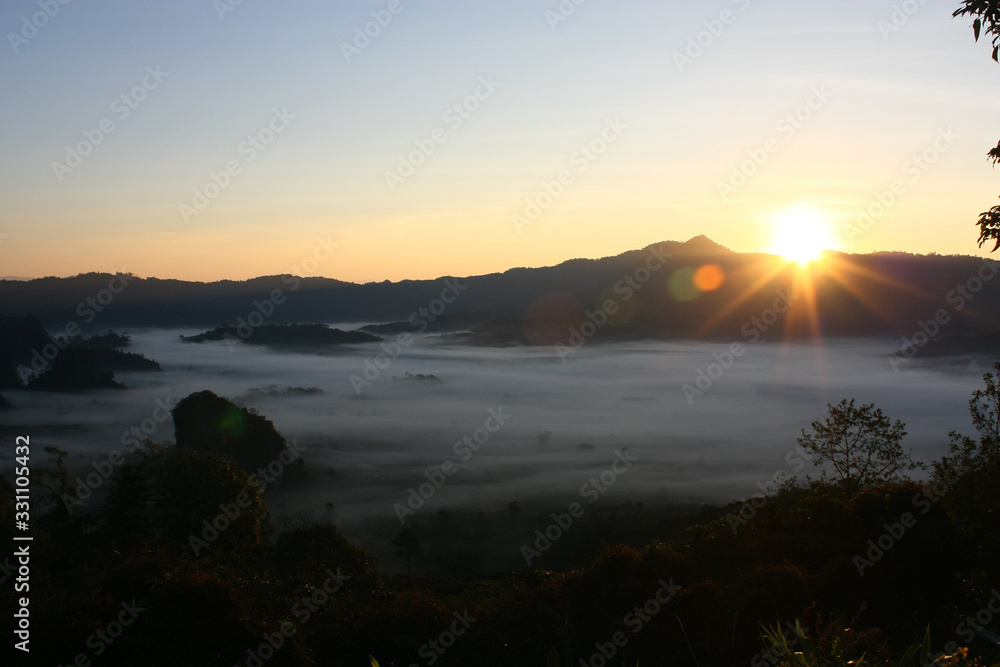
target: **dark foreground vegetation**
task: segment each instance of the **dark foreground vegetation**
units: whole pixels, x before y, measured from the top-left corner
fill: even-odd
[[[918,466],[899,445],[905,430],[873,407],[843,401],[799,443],[826,471],[820,480],[767,480],[767,493],[702,516],[679,535],[674,531],[639,548],[609,544],[589,565],[565,571],[525,570],[466,576],[388,575],[330,524],[283,524],[269,516],[265,496],[305,475],[302,459],[265,418],[206,391],[191,395],[174,409],[177,446],[147,443],[88,494],[68,472],[65,451],[34,452],[35,497],[47,495],[47,511],[35,510],[31,551],[32,665],[324,665],[518,665],[542,667],[580,665],[763,665],[932,664],[990,665],[997,661],[1000,612],[1000,393],[993,373],[970,402],[976,438],[954,434],[950,455],[934,463],[930,481],[921,485],[904,476]],[[0,496],[0,539],[11,545],[14,516],[13,488],[4,480]],[[421,548],[419,531],[404,529],[394,541],[399,557],[408,559]],[[12,618],[16,601],[7,595],[2,613]]]

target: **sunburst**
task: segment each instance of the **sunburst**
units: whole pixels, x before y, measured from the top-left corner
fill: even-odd
[[[823,251],[833,249],[836,245],[829,223],[823,214],[810,205],[796,205],[772,217],[773,230],[770,252],[779,255],[804,267],[821,257]]]

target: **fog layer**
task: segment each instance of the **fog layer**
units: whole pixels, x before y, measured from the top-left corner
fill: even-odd
[[[886,355],[899,347],[891,340],[828,341],[824,345],[755,343],[737,358],[726,358],[727,344],[649,342],[606,345],[590,343],[568,355],[553,348],[472,348],[443,337],[428,337],[400,349],[373,344],[340,347],[323,354],[282,352],[243,344],[181,342],[178,336],[196,331],[133,331],[133,349],[161,362],[164,373],[117,373],[129,390],[66,394],[11,392],[8,397],[18,408],[3,415],[8,427],[31,435],[36,451],[49,444],[71,451],[74,473],[85,472],[88,461],[107,457],[114,448],[126,452],[132,427],[158,442],[173,440],[173,425],[161,408],[204,388],[261,412],[303,452],[309,474],[306,484],[269,498],[276,512],[331,516],[353,525],[396,518],[394,507],[427,480],[426,471],[450,460],[456,467],[419,511],[450,509],[499,511],[515,500],[527,509],[579,501],[581,487],[612,464],[619,450],[636,460],[599,502],[717,502],[748,496],[779,471],[816,474],[790,454],[800,430],[825,415],[826,404],[847,397],[878,404],[889,416],[905,421],[909,434],[903,443],[925,462],[946,453],[949,430],[972,431],[966,405],[985,368],[977,363],[905,363],[896,372]],[[289,387],[318,387],[323,393],[280,393]]]

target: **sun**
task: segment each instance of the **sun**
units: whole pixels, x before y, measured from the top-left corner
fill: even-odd
[[[832,249],[836,245],[827,219],[817,210],[807,205],[799,205],[772,217],[773,231],[770,253],[779,255],[804,267],[820,257],[824,250]]]

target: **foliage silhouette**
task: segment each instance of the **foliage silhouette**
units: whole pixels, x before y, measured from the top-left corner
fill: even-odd
[[[977,43],[985,27],[985,34],[992,38],[992,59],[1000,63],[1000,0],[963,0],[961,6],[953,13],[953,17],[964,16],[970,16],[975,17],[973,23],[974,38]],[[992,251],[1000,250],[1000,206],[995,206],[991,209],[981,214],[978,223],[980,227],[979,247],[990,240],[996,241]],[[990,150],[987,155],[990,161],[996,166],[1000,161],[1000,141],[996,147]]]
[[[420,540],[416,533],[410,528],[403,528],[392,541],[395,548],[394,554],[406,561],[408,574],[412,574],[411,561],[421,550]]]
[[[813,464],[818,467],[832,466],[836,480],[854,488],[868,487],[904,479],[903,471],[910,471],[924,467],[921,463],[913,461],[910,454],[902,449],[900,442],[906,434],[905,425],[898,419],[893,422],[872,403],[856,407],[854,398],[843,400],[835,406],[827,404],[829,415],[823,422],[813,421],[811,427],[813,432],[808,434],[803,430],[797,442],[814,457]],[[822,474],[826,479],[827,469]]]
[[[913,660],[913,640],[930,627],[952,628],[986,600],[1000,575],[1000,560],[990,545],[995,536],[965,523],[970,507],[978,503],[984,514],[998,510],[997,496],[974,496],[957,489],[917,505],[932,489],[887,473],[881,483],[857,487],[814,481],[804,486],[785,485],[735,534],[720,509],[672,537],[656,539],[641,548],[609,544],[592,564],[561,572],[530,570],[469,579],[379,575],[371,558],[350,544],[333,525],[317,524],[276,532],[262,494],[245,472],[217,454],[147,443],[145,450],[114,473],[107,496],[68,518],[45,512],[33,518],[32,599],[34,660],[44,664],[66,664],[87,648],[87,638],[118,615],[123,600],[143,608],[142,614],[100,658],[100,665],[184,664],[189,665],[250,664],[248,655],[288,622],[295,631],[265,664],[293,667],[332,664],[369,664],[374,654],[383,665],[425,663],[434,654],[436,667],[579,664],[622,631],[629,641],[609,664],[669,664],[684,667],[754,663],[761,646],[761,626],[800,618],[815,652],[804,650],[801,637],[792,649],[808,660],[788,664],[836,664],[839,658],[887,665],[891,655]],[[906,511],[919,515],[915,524],[860,575],[852,560]],[[197,556],[189,541],[242,493],[251,501]],[[973,398],[973,420],[987,444],[995,430],[995,374]],[[0,483],[0,539],[10,540],[13,523],[13,488]],[[456,623],[456,613],[477,619],[439,655],[426,648]],[[664,580],[679,584],[680,591],[655,614],[647,606]],[[58,450],[52,450],[54,471],[37,470],[58,494],[66,466]],[[323,589],[332,573],[345,575],[343,583]],[[441,530],[451,530],[450,517],[439,514]],[[902,437],[887,417],[879,424]],[[863,610],[845,623],[844,610]],[[392,546],[414,548],[409,537]],[[494,510],[508,524],[503,503]],[[12,602],[0,598],[5,613]]]
[[[210,391],[202,391],[190,395],[179,402],[172,411],[175,428],[175,440],[179,449],[192,449],[199,452],[212,453],[225,457],[245,470],[252,472],[266,468],[275,462],[282,462],[282,468],[300,471],[303,465],[301,459],[292,456],[285,440],[277,431],[272,422],[250,409],[242,408]]]

